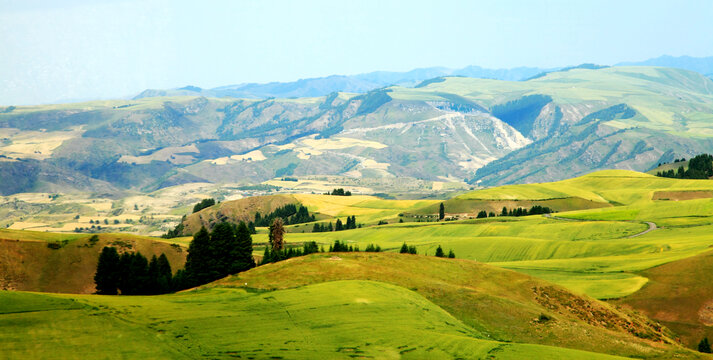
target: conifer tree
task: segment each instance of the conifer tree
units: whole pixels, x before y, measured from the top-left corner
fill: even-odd
[[[445,255],[441,246],[439,245],[436,250],[435,255],[437,257],[445,257]]]
[[[236,245],[235,252],[233,256],[234,261],[230,273],[232,274],[248,270],[256,266],[252,253],[253,251],[252,238],[248,228],[244,222],[240,222],[236,230]]]
[[[336,220],[335,231],[342,231],[343,229],[343,225],[340,219],[338,219]]]
[[[186,287],[192,287],[200,284],[204,284],[219,278],[219,274],[215,269],[212,259],[213,251],[209,233],[205,227],[202,227],[194,236],[189,246],[185,267]]]
[[[99,257],[96,274],[95,273],[94,280],[96,285],[97,293],[107,295],[116,295],[120,278],[120,270],[119,266],[120,258],[115,247],[104,247]]]
[[[172,288],[172,270],[168,259],[163,252],[158,258],[158,289],[161,294],[170,292]]]
[[[455,255],[452,249],[450,251],[449,249],[448,258],[455,258]]]
[[[409,249],[405,242],[404,242],[399,252],[402,254],[408,253],[409,251]]]
[[[443,220],[445,217],[445,210],[444,203],[440,203],[439,210],[439,220]]]
[[[711,346],[706,336],[698,345],[698,351],[702,353],[711,353]]]

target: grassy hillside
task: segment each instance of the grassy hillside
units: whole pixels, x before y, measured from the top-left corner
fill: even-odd
[[[699,255],[669,263],[641,271],[641,275],[646,277],[650,280],[641,290],[617,302],[619,304],[625,304],[641,311],[649,317],[666,325],[680,336],[683,343],[692,348],[697,346],[698,342],[705,337],[713,338],[713,332],[710,327],[713,323],[712,301],[713,297],[713,285],[709,282],[710,275],[713,270],[713,253],[707,251]]]
[[[183,267],[186,255],[185,248],[156,240],[157,239],[124,234],[100,234],[97,242],[90,241],[90,235],[69,235],[22,231],[0,230],[0,288],[6,290],[20,290],[67,293],[95,293],[94,275],[99,254],[104,246],[113,246],[118,248],[120,252],[130,252],[137,251],[148,257],[165,253],[174,271]]]
[[[287,261],[259,268],[194,291],[151,297],[133,296],[59,295],[8,292],[0,293],[0,312],[9,326],[3,327],[0,343],[10,358],[70,358],[76,356],[76,346],[83,344],[86,353],[100,357],[121,358],[141,353],[152,358],[239,357],[272,358],[351,358],[355,357],[398,358],[482,358],[515,359],[534,356],[545,359],[609,359],[608,353],[649,358],[697,357],[692,353],[670,343],[654,324],[605,304],[572,295],[559,288],[523,275],[463,260],[450,260],[391,254],[322,254]],[[99,337],[89,329],[104,328]],[[563,342],[560,347],[540,344]],[[571,349],[591,348],[599,353]],[[419,276],[413,277],[413,269],[419,269]],[[71,340],[58,342],[59,337]]]

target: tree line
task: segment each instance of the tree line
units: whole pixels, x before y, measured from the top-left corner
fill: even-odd
[[[256,266],[252,253],[253,249],[251,233],[244,221],[237,225],[224,222],[215,226],[211,233],[204,226],[194,235],[189,247],[184,269],[180,269],[172,277],[170,264],[164,254],[157,258],[154,256],[149,263],[144,256],[138,252],[120,254],[114,247],[105,247],[100,254],[94,281],[99,294],[143,295],[158,294],[181,290],[212,282],[228,275],[244,271]]]
[[[104,247],[99,257],[97,268],[94,279],[98,294],[113,295],[120,293],[124,295],[151,295],[167,293],[178,290],[175,286],[170,264],[164,253],[157,258],[154,254],[149,262],[141,253],[136,252],[119,254],[115,247]]]
[[[298,206],[294,204],[287,204],[263,216],[260,212],[256,212],[255,217],[253,222],[254,226],[263,227],[267,227],[277,218],[281,218],[284,224],[288,225],[306,223],[315,221],[314,215],[310,215],[307,208],[301,205]]]
[[[707,179],[713,176],[713,155],[707,154],[700,154],[689,160],[687,169],[680,165],[676,171],[672,169],[664,171],[658,171],[655,176],[668,178],[691,179]],[[680,160],[685,162],[685,159]]]
[[[418,254],[417,249],[414,245],[410,246],[408,245],[404,242],[402,246],[399,251],[399,253],[404,254]],[[436,250],[435,255],[436,257],[440,257],[455,258],[455,254],[452,249],[451,249],[447,255],[444,252],[440,244],[439,244]]]
[[[338,231],[354,229],[361,226],[357,225],[355,216],[348,216],[345,224],[339,219],[336,220],[335,226],[334,227],[330,221],[328,224],[320,223],[315,223],[313,226],[312,232],[325,232]]]
[[[343,196],[350,196],[353,194],[348,190],[345,191],[343,188],[336,188],[329,192],[324,193],[324,195]]]

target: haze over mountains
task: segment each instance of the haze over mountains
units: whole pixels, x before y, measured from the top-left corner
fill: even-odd
[[[508,69],[489,69],[476,66],[468,66],[460,69],[453,69],[442,67],[420,68],[405,72],[376,71],[369,73],[353,75],[333,75],[325,77],[302,79],[290,82],[253,83],[222,86],[211,89],[204,89],[191,85],[174,89],[148,89],[135,96],[134,99],[157,96],[196,96],[219,97],[258,98],[313,97],[326,95],[333,92],[364,93],[381,87],[394,85],[405,86],[413,86],[424,80],[444,76],[456,76],[513,81],[521,81],[548,72],[564,69],[565,67],[547,69],[534,67],[519,67]],[[614,66],[658,66],[676,68],[698,72],[713,78],[713,57],[698,58],[686,56],[674,57],[665,55],[660,57],[636,62],[621,62]]]

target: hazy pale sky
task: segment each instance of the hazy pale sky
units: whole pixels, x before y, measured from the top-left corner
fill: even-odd
[[[336,74],[353,74],[381,70],[404,71],[419,67],[442,66],[454,68],[475,65],[491,68],[507,68],[521,66],[554,67],[591,62],[605,65],[666,55],[713,56],[713,0],[687,1],[528,1],[387,1],[190,1],[158,0],[122,1],[0,0],[0,104],[28,104],[128,96],[147,88],[169,88],[192,85],[206,88],[248,82],[285,81]]]

